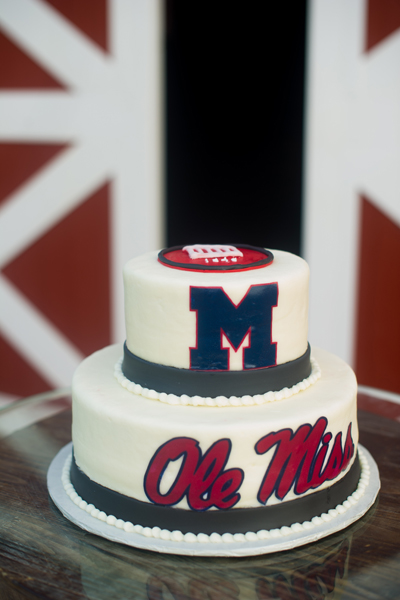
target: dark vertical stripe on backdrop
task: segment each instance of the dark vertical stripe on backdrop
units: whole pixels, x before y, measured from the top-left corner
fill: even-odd
[[[166,14],[166,119],[167,245],[194,243],[245,243],[300,252],[304,79],[306,0],[263,4],[205,3],[168,0]]]

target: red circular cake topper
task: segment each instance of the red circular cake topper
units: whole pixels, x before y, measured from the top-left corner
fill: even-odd
[[[239,245],[205,244],[196,244],[189,246],[177,246],[161,250],[158,256],[158,260],[166,266],[178,269],[204,272],[215,271],[219,272],[240,271],[265,267],[273,262],[273,254],[266,249],[243,244]]]

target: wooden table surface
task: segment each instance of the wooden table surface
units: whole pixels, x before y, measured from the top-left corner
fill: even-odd
[[[238,559],[185,557],[152,553],[120,545],[85,532],[64,519],[49,497],[46,485],[46,475],[49,464],[60,448],[70,441],[71,413],[68,397],[60,397],[44,402],[36,401],[0,411],[0,482],[0,600],[11,600],[23,598],[121,600],[135,599],[166,600],[230,600],[237,599],[273,600],[318,600],[323,598],[360,599],[400,599],[400,422],[359,410],[360,441],[373,455],[379,467],[382,487],[378,500],[365,516],[347,529],[315,543],[287,552]]]

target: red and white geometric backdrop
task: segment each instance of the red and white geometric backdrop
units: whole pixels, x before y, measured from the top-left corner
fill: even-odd
[[[70,384],[72,372],[83,357],[104,345],[124,338],[121,268],[125,261],[137,254],[162,245],[162,95],[161,0],[0,0],[0,405],[17,398]]]
[[[400,107],[400,0],[311,0],[309,7],[307,85],[304,252],[311,268],[310,342],[331,350],[354,365],[360,385],[400,394]]]
[[[112,341],[122,341],[124,334],[121,266],[130,256],[162,245],[162,115],[161,0],[0,0],[0,403],[70,383],[72,371],[83,356]],[[310,341],[337,353],[354,365],[362,385],[400,393],[400,240],[400,9],[398,0],[311,0],[309,4],[304,229],[304,253],[311,266]]]

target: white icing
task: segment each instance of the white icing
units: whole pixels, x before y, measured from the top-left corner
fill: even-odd
[[[248,291],[250,286],[273,283],[278,283],[278,306],[272,309],[272,341],[277,343],[277,364],[282,364],[297,359],[306,352],[308,340],[308,293],[309,269],[305,260],[286,252],[273,250],[274,260],[270,265],[261,268],[242,271],[218,272],[197,272],[171,268],[160,263],[157,259],[157,252],[147,253],[128,262],[123,269],[124,279],[126,337],[127,348],[135,355],[150,362],[180,368],[190,368],[190,348],[196,348],[196,312],[190,310],[190,286],[221,287],[234,304],[238,305]],[[236,364],[235,369],[244,367]]]
[[[219,534],[215,532],[209,535],[202,533],[197,534],[191,533],[184,534],[177,530],[171,531],[157,527],[150,528],[132,524],[100,511],[91,504],[87,504],[75,491],[70,479],[70,471],[72,455],[67,458],[62,473],[62,482],[65,492],[76,505],[93,517],[105,522],[109,525],[122,529],[128,533],[134,532],[147,537],[159,538],[175,542],[198,543],[230,543],[263,540],[270,538],[279,538],[300,533],[305,530],[317,529],[320,525],[333,520],[340,515],[342,515],[359,501],[364,494],[370,480],[370,468],[366,457],[359,447],[359,456],[361,467],[361,475],[357,489],[345,501],[329,511],[302,523],[295,522],[290,526],[284,526],[278,529],[266,530],[260,530],[256,532],[239,533],[233,534],[229,533]]]
[[[151,502],[146,495],[144,482],[150,462],[157,451],[174,438],[194,439],[201,456],[219,440],[230,440],[230,450],[224,468],[242,470],[244,477],[239,489],[240,497],[232,510],[259,506],[258,493],[275,453],[274,447],[264,454],[256,452],[256,443],[269,434],[289,430],[296,432],[302,426],[326,419],[327,458],[332,450],[336,436],[341,433],[343,441],[350,423],[353,443],[357,450],[358,434],[356,407],[357,381],[350,367],[338,358],[322,350],[313,349],[312,371],[309,377],[292,387],[256,395],[207,397],[169,394],[144,387],[126,379],[121,370],[120,345],[102,349],[84,360],[75,373],[72,387],[73,405],[73,442],[76,462],[90,479],[109,489],[143,502]],[[190,348],[196,347],[196,312],[190,310],[190,290],[192,286],[221,287],[235,305],[239,304],[252,285],[278,284],[278,304],[272,311],[271,341],[277,344],[277,364],[283,364],[301,357],[307,350],[308,266],[302,259],[284,252],[274,251],[275,260],[268,267],[240,272],[194,272],[169,268],[157,262],[157,253],[149,253],[131,261],[124,267],[126,342],[130,351],[144,360],[182,369],[190,368]],[[205,544],[252,542],[263,539],[284,537],[323,526],[343,514],[360,500],[368,484],[368,465],[361,455],[362,475],[356,491],[336,507],[307,521],[276,529],[227,534],[182,533],[123,521],[105,513],[78,496],[69,479],[69,465],[64,468],[63,481],[66,492],[77,507],[110,527],[156,539]],[[158,486],[161,494],[170,489],[179,471],[178,459],[163,470]],[[230,360],[230,369],[243,369],[242,353],[249,340],[244,339],[240,349],[232,348],[229,339],[222,338],[222,343],[237,360]],[[281,501],[274,495],[268,498],[267,507],[298,498],[292,487]],[[349,463],[347,470],[319,486],[320,491],[340,480],[350,468]],[[189,510],[186,493],[174,507]],[[213,253],[210,262],[224,258]],[[309,489],[305,494],[313,494],[315,490]]]
[[[77,369],[72,385],[73,407],[73,438],[75,455],[78,466],[94,481],[110,489],[145,502],[149,502],[144,490],[143,482],[148,465],[157,450],[172,438],[183,437],[196,439],[203,454],[218,440],[228,438],[232,445],[226,468],[240,468],[245,475],[240,491],[240,498],[236,508],[258,506],[257,494],[274,451],[259,456],[255,451],[255,444],[268,433],[290,428],[294,431],[307,422],[313,426],[322,415],[327,419],[326,431],[332,434],[331,449],[336,435],[340,432],[345,437],[348,426],[352,422],[352,438],[356,449],[358,440],[356,405],[356,379],[350,367],[340,359],[322,350],[313,348],[312,353],[321,368],[322,376],[316,384],[279,402],[267,402],[246,406],[247,396],[238,410],[229,410],[224,406],[212,406],[212,399],[192,398],[193,404],[202,408],[194,411],[186,396],[181,404],[175,395],[172,405],[128,391],[118,384],[113,374],[113,367],[121,354],[120,344],[104,349],[85,359]],[[291,489],[284,499],[288,501],[297,497]],[[186,497],[176,507],[188,509]],[[267,504],[279,503],[278,499],[272,496]],[[230,399],[233,407],[242,400]],[[332,483],[327,481],[320,488],[326,487]],[[279,397],[284,398],[286,392],[281,391]]]
[[[178,396],[144,388],[139,384],[133,382],[126,378],[122,371],[122,366],[123,356],[117,362],[114,369],[114,375],[119,384],[130,392],[137,394],[150,399],[158,400],[167,404],[178,405],[221,407],[246,406],[258,405],[288,398],[305,390],[316,382],[321,376],[321,371],[317,362],[312,356],[311,359],[312,370],[310,376],[290,388],[283,388],[282,390],[266,392],[265,394],[259,394],[252,396],[248,395],[240,397],[233,396],[228,398],[224,396],[210,397],[191,396],[184,395]]]

